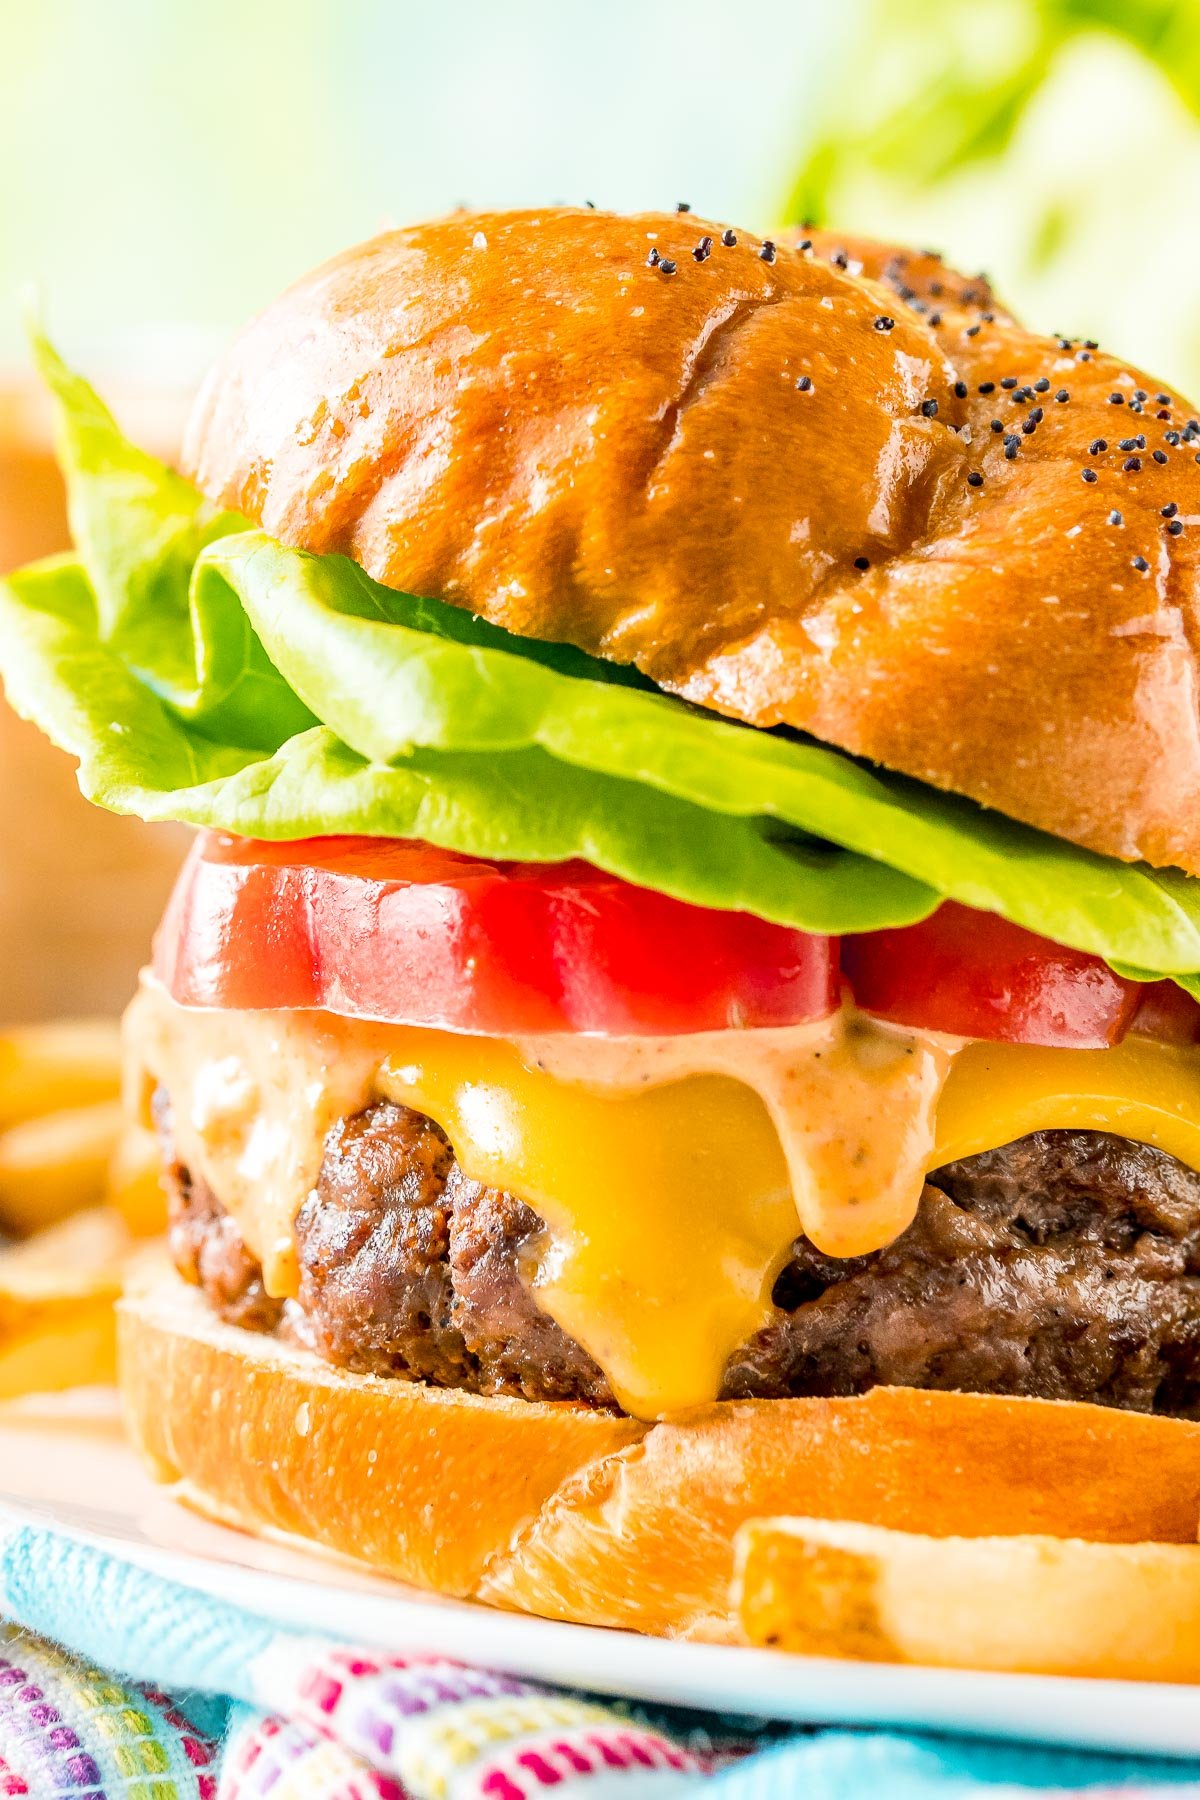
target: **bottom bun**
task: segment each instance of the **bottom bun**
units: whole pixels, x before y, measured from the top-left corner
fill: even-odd
[[[349,1374],[281,1342],[219,1323],[196,1292],[169,1270],[124,1299],[119,1318],[120,1380],[133,1439],[156,1476],[229,1524],[301,1538],[420,1587],[551,1617],[722,1641],[740,1636],[733,1590],[735,1533],[748,1520],[788,1514],[857,1521],[940,1537],[1038,1533],[1111,1542],[1196,1541],[1200,1519],[1200,1424],[1072,1403],[884,1388],[853,1398],[721,1402],[669,1423],[649,1425],[575,1405],[492,1398]]]

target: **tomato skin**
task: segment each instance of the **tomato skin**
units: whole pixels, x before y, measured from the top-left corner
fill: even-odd
[[[1200,1004],[1172,980],[1145,983],[1141,988],[1137,1007],[1130,1028],[1133,1032],[1150,1037],[1162,1042],[1185,1046],[1200,1044]]]
[[[839,1005],[842,978],[862,1011],[900,1025],[963,1037],[1055,1047],[1106,1048],[1130,1030],[1181,1046],[1200,1044],[1200,1006],[1172,982],[1136,983],[1116,975],[1099,959],[1063,947],[998,918],[948,901],[918,925],[835,940],[798,933],[745,915],[695,907],[612,878],[581,862],[553,865],[491,864],[415,842],[331,837],[275,845],[205,833],[186,862],[155,942],[154,969],[173,997],[185,1004],[232,1008],[305,1008],[503,1036],[569,1031],[615,1036],[790,1025],[826,1016]]]
[[[621,881],[580,862],[555,865],[489,864],[423,845],[388,840],[322,839],[271,845],[207,834],[199,838],[182,872],[155,943],[154,970],[174,998],[184,1004],[230,1008],[317,1007],[348,1015],[507,1036],[566,1031],[619,1035],[663,1034],[791,1024],[828,1016],[841,1000],[836,940],[782,928],[746,915],[699,908]]]
[[[199,854],[203,840],[197,839],[182,868],[153,941],[153,970],[168,991],[194,1005],[210,1007],[253,1007],[265,1004],[259,996],[273,984],[298,993],[313,991],[313,960],[305,926],[302,870],[283,871],[283,881],[251,866],[203,862]],[[247,929],[251,922],[263,922],[261,931]]]
[[[970,1038],[1056,1047],[1108,1048],[1121,1040],[1143,997],[1143,985],[1116,975],[1101,959],[1066,948],[995,916],[946,901],[928,920],[902,929],[865,934],[843,940],[842,961],[845,978],[861,1010],[899,1024]]]

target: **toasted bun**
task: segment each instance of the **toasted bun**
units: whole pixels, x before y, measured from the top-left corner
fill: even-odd
[[[197,1294],[169,1271],[123,1302],[119,1322],[120,1377],[132,1435],[157,1475],[198,1506],[248,1530],[281,1532],[322,1545],[412,1584],[545,1616],[715,1639],[737,1636],[733,1536],[747,1520],[799,1512],[942,1535],[1037,1533],[1114,1542],[1196,1540],[1200,1511],[1200,1425],[1074,1404],[878,1388],[861,1399],[721,1402],[677,1423],[650,1426],[572,1405],[488,1398],[347,1374],[278,1341],[220,1324]]]
[[[378,237],[315,271],[264,312],[235,343],[202,391],[184,454],[202,488],[293,546],[348,553],[385,585],[454,602],[527,636],[563,640],[640,667],[670,691],[761,727],[784,723],[1105,853],[1200,871],[1200,722],[1197,715],[1197,531],[1169,535],[1162,507],[1200,524],[1200,474],[1191,440],[1167,442],[1188,424],[1187,405],[1117,358],[1019,329],[982,282],[956,277],[931,258],[819,237],[807,251],[794,234],[764,261],[761,239],[689,216],[553,210],[465,215]],[[1118,441],[1144,435],[1137,472]]]

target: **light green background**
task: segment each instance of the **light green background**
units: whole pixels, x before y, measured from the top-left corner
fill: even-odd
[[[380,0],[0,0],[0,366],[22,356],[16,295],[33,279],[61,342],[93,368],[124,361],[196,365],[236,323],[320,257],[390,222],[405,222],[455,206],[584,200],[627,209],[691,200],[699,210],[764,229],[780,219],[814,144],[827,156],[818,189],[845,227],[936,244],[971,271],[985,266],[1006,298],[1037,327],[1094,336],[1173,386],[1200,397],[1200,0]],[[1014,77],[1024,66],[1038,78],[998,132]]]
[[[442,4],[404,4],[402,0],[204,0],[0,0],[0,356],[19,350],[15,295],[23,279],[37,279],[53,326],[73,349],[149,323],[185,323],[225,331],[317,259],[389,222],[404,222],[454,206],[592,200],[625,209],[689,200],[715,214],[766,224],[785,195],[830,58],[848,37],[848,7],[783,0],[442,0]]]

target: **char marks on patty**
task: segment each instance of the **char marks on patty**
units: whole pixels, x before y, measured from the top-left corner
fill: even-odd
[[[878,1384],[1092,1401],[1132,1410],[1200,1417],[1200,1176],[1160,1151],[1101,1132],[1045,1131],[941,1169],[930,1175],[914,1225],[884,1251],[845,1261],[829,1258],[799,1237],[774,1287],[774,1319],[729,1358],[723,1398],[856,1394]],[[403,1106],[381,1101],[330,1131],[319,1181],[297,1220],[301,1283],[298,1301],[284,1305],[265,1296],[259,1268],[216,1198],[176,1160],[169,1144],[169,1106],[157,1108],[167,1147],[172,1253],[178,1267],[231,1323],[257,1330],[283,1329],[341,1367],[482,1393],[615,1406],[607,1381],[589,1355],[537,1306],[527,1280],[543,1224],[524,1201],[468,1179],[436,1124]]]
[[[839,1263],[800,1239],[774,1290],[782,1314],[732,1357],[725,1376],[730,1396],[850,1395],[880,1384],[1084,1400],[1140,1411],[1200,1416],[1200,1176],[1161,1151],[1102,1132],[1046,1130],[931,1173],[914,1224],[890,1246],[869,1256]]]
[[[168,1250],[177,1269],[186,1280],[202,1288],[211,1305],[229,1323],[260,1332],[273,1332],[282,1321],[282,1303],[266,1294],[260,1264],[248,1251],[236,1224],[205,1182],[195,1177],[175,1154],[170,1100],[161,1086],[154,1095],[153,1115],[163,1153],[163,1180],[168,1199]]]
[[[360,1372],[403,1376],[482,1393],[615,1404],[602,1373],[577,1343],[538,1307],[523,1277],[543,1223],[521,1199],[472,1181],[464,1175],[443,1132],[431,1120],[401,1105],[383,1101],[335,1127],[329,1135],[319,1184],[301,1210],[296,1227],[301,1273],[300,1304],[314,1348],[327,1359]]]

